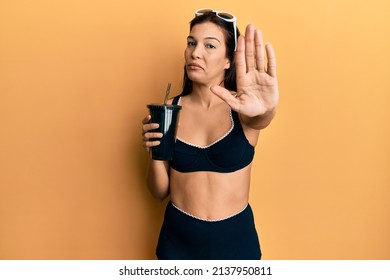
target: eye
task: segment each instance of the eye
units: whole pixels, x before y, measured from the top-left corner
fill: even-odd
[[[194,46],[197,44],[193,41],[187,41],[187,46]]]
[[[206,48],[212,49],[217,48],[212,44],[206,44]]]

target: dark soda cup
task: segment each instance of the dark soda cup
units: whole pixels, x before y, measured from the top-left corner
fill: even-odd
[[[160,145],[151,147],[152,159],[168,161],[172,160],[174,150],[174,146],[176,139],[176,134],[179,116],[180,111],[182,107],[179,105],[157,104],[149,104],[147,106],[150,112],[151,118],[151,123],[159,123],[159,128],[151,131],[159,132],[163,134],[163,138],[150,139],[153,141],[155,140],[160,141]]]

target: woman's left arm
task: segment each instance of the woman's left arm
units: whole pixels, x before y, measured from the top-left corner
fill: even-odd
[[[238,39],[238,44],[237,51],[235,55],[237,76],[237,92],[231,92],[220,86],[215,86],[211,87],[212,92],[222,99],[235,111],[239,113],[242,122],[251,128],[259,130],[268,126],[274,116],[279,99],[278,81],[276,75],[276,60],[274,51],[271,44],[264,45],[261,31],[250,24],[246,28],[245,37],[241,36]]]

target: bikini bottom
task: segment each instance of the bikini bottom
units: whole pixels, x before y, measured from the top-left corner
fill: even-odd
[[[240,212],[225,219],[213,221],[204,220],[190,215],[177,207],[170,201],[167,205],[156,250],[157,258],[161,260],[260,260],[262,255],[256,229],[252,210],[249,204]]]

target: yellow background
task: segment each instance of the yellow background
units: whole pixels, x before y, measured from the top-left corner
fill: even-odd
[[[277,115],[270,127],[262,132],[254,163],[250,202],[254,210],[264,259],[390,259],[390,73],[390,2],[386,0],[313,0],[238,1],[234,0],[198,1],[60,0],[54,1],[0,0],[0,259],[153,259],[165,203],[159,205],[146,190],[145,182],[147,154],[141,147],[141,119],[147,114],[146,103],[161,102],[168,82],[172,82],[172,96],[181,89],[184,50],[190,22],[195,9],[208,7],[231,12],[237,16],[239,29],[244,32],[246,24],[251,23],[262,29],[265,40],[271,42],[276,50],[281,97]]]

